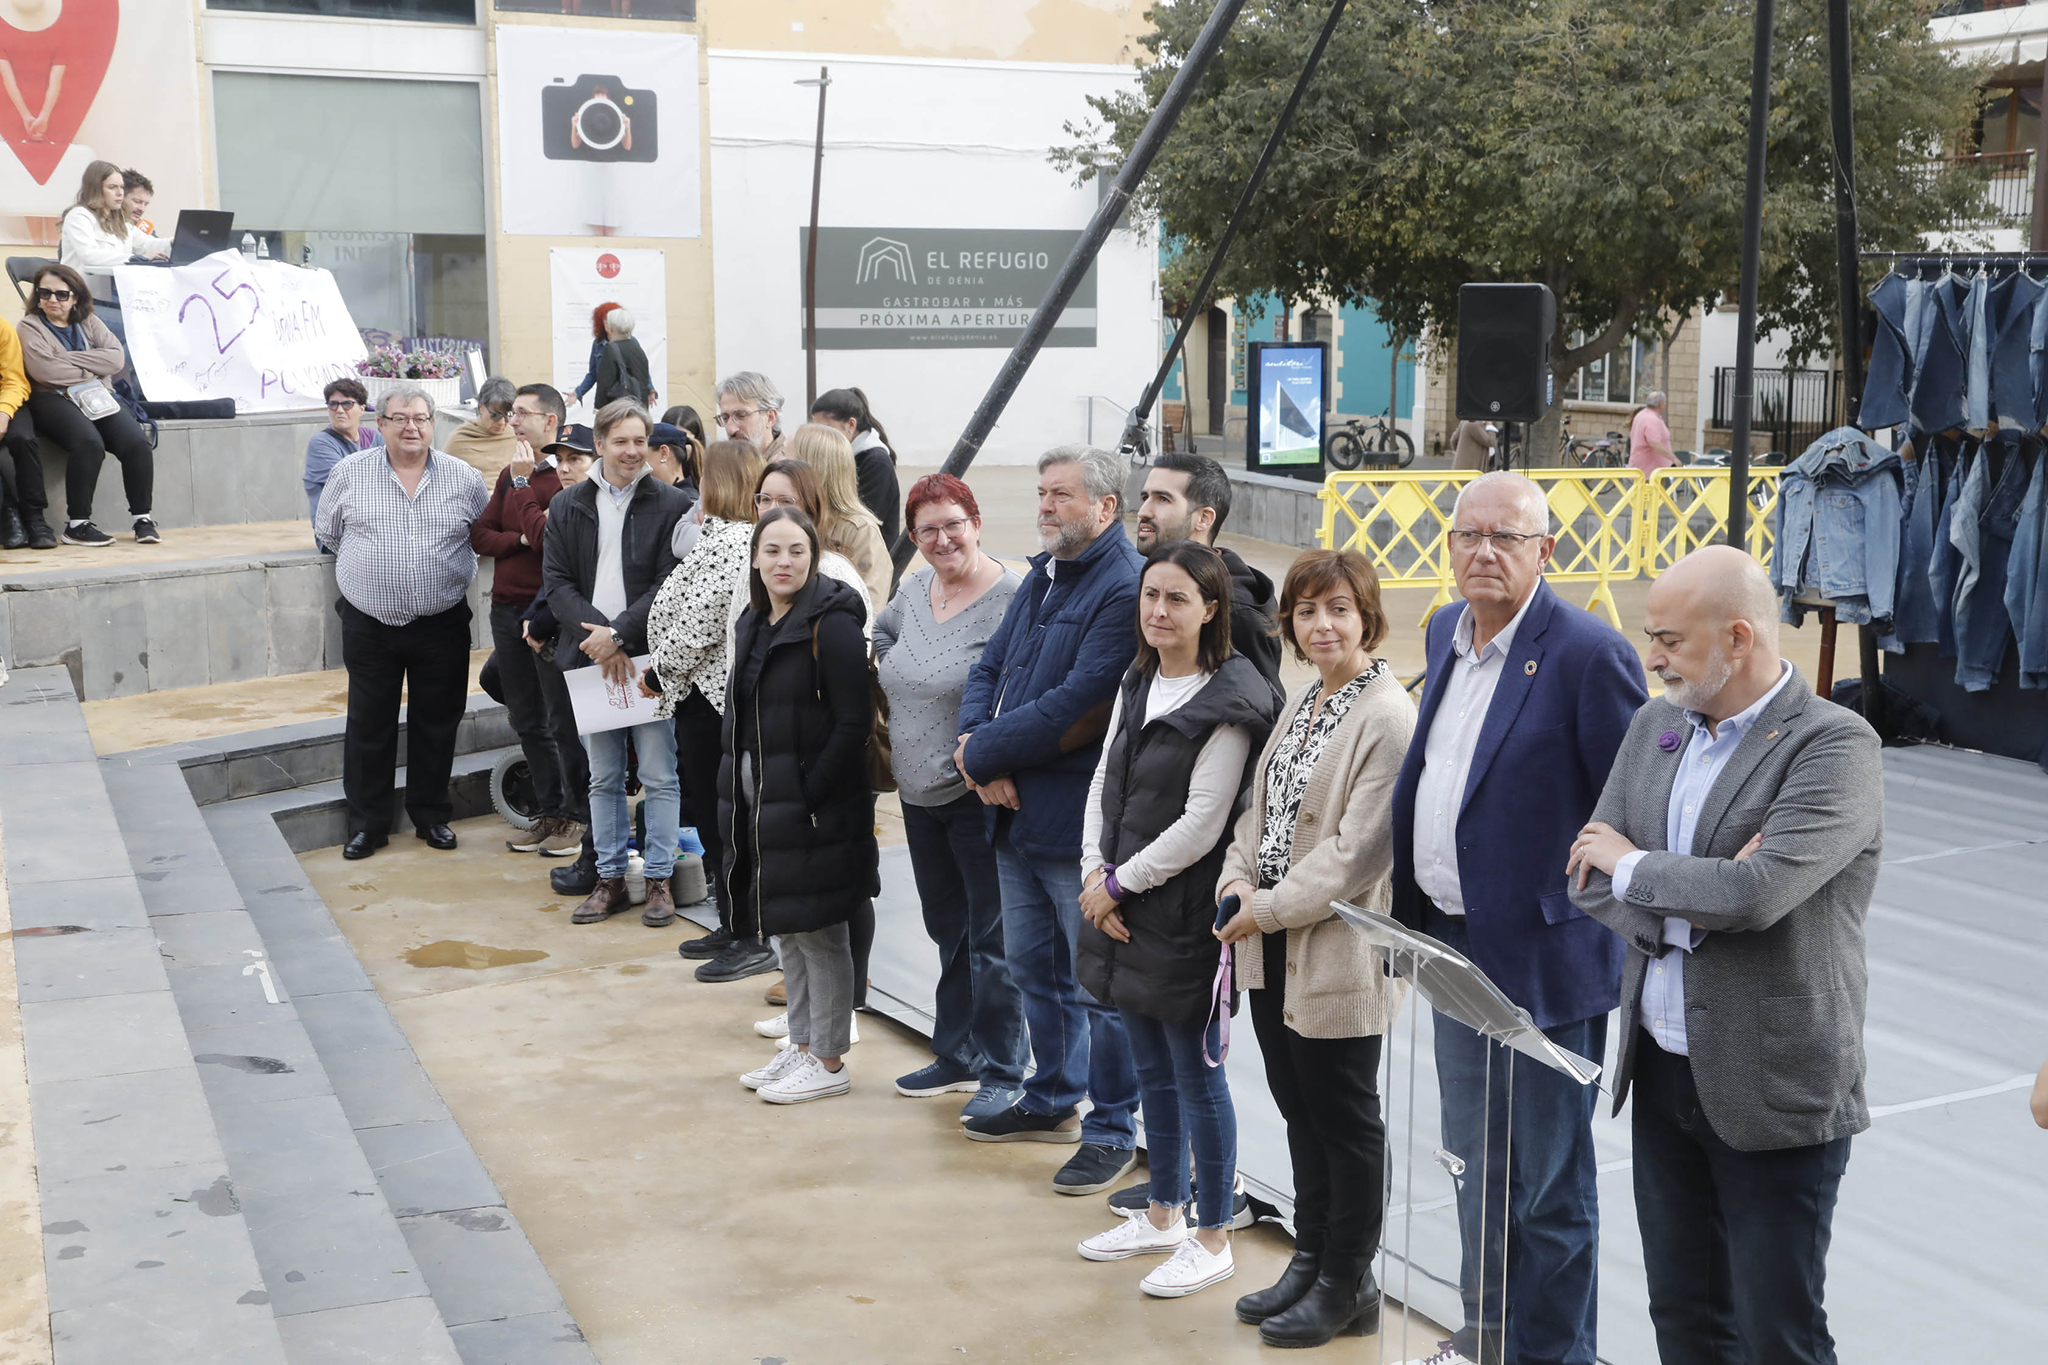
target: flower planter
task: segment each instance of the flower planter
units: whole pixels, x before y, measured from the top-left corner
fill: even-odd
[[[371,414],[378,413],[384,393],[401,385],[418,385],[431,395],[436,409],[457,407],[460,402],[460,380],[456,378],[434,379],[407,379],[378,377],[364,375],[359,377],[369,394],[369,410]]]

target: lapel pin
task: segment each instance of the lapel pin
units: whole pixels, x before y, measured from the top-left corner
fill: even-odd
[[[1666,753],[1676,752],[1681,746],[1681,736],[1677,730],[1667,730],[1660,735],[1658,741],[1658,747]]]
[[[1525,662],[1524,670],[1526,675],[1533,676],[1536,674],[1538,667],[1537,661],[1532,659]]]
[[[1779,731],[1777,730],[1773,730],[1767,733],[1766,738],[1768,740],[1773,740],[1778,737]]]

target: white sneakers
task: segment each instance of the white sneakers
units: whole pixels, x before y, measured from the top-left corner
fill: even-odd
[[[748,1089],[758,1091],[764,1086],[780,1080],[808,1058],[808,1054],[791,1049],[777,1051],[768,1063],[739,1077],[740,1083]]]
[[[765,1037],[774,1037],[782,1040],[779,1046],[788,1048],[787,1012],[772,1019],[757,1022],[754,1026],[755,1031]],[[850,1021],[848,1041],[849,1046],[859,1043],[860,1038],[856,1014]],[[770,1032],[778,1027],[780,1031]]]
[[[1444,1341],[1437,1352],[1427,1357],[1403,1363],[1401,1365],[1475,1365],[1472,1361],[1458,1350],[1450,1341]]]
[[[756,1093],[765,1101],[776,1104],[795,1104],[846,1094],[850,1089],[850,1071],[843,1063],[837,1072],[830,1071],[815,1056],[790,1049],[779,1055],[796,1056],[801,1059],[778,1078],[759,1087]]]
[[[1218,1253],[1210,1253],[1195,1235],[1187,1235],[1169,1259],[1143,1278],[1140,1289],[1149,1296],[1164,1298],[1185,1297],[1234,1275],[1234,1258],[1228,1242]]]
[[[1099,1262],[1116,1261],[1139,1255],[1172,1252],[1191,1237],[1184,1218],[1178,1219],[1170,1228],[1160,1229],[1153,1225],[1147,1211],[1140,1209],[1125,1212],[1125,1221],[1121,1226],[1086,1239],[1078,1245],[1079,1254],[1086,1259]]]
[[[1183,1216],[1166,1229],[1155,1227],[1146,1209],[1125,1210],[1123,1225],[1080,1242],[1078,1250],[1082,1258],[1101,1262],[1121,1260],[1140,1255],[1172,1253],[1167,1261],[1145,1276],[1139,1286],[1146,1295],[1163,1298],[1185,1297],[1234,1275],[1234,1259],[1228,1242],[1220,1252],[1211,1253],[1199,1242]]]

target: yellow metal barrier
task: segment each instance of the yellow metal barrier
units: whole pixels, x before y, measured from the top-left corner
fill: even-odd
[[[1323,520],[1317,541],[1325,548],[1352,548],[1367,556],[1385,586],[1435,587],[1436,593],[1423,619],[1450,602],[1453,583],[1445,534],[1459,490],[1479,474],[1473,471],[1423,472],[1366,470],[1330,473],[1322,488]],[[1528,473],[1544,490],[1557,526],[1558,544],[1548,576],[1552,581],[1597,583],[1589,608],[1602,608],[1619,627],[1619,618],[1610,583],[1635,578],[1640,570],[1642,479],[1637,471],[1628,468],[1599,470],[1533,470]]]
[[[1619,629],[1621,625],[1611,583],[1660,573],[1686,554],[1725,535],[1729,469],[1681,467],[1659,470],[1647,478],[1627,467],[1616,469],[1539,469],[1526,472],[1545,492],[1557,529],[1557,545],[1547,577],[1554,582],[1596,582],[1588,609],[1602,609]],[[1354,548],[1370,559],[1383,585],[1437,589],[1423,620],[1453,599],[1446,534],[1459,490],[1479,474],[1474,471],[1432,472],[1363,470],[1328,474],[1320,494],[1324,512],[1317,542],[1324,548]],[[1773,547],[1780,469],[1751,470],[1748,550],[1767,567]]]
[[[1725,468],[1694,468],[1682,466],[1658,470],[1647,479],[1641,520],[1643,537],[1641,556],[1644,569],[1654,576],[1699,547],[1726,538],[1730,470]],[[1774,546],[1776,513],[1781,468],[1751,469],[1749,477],[1749,520],[1745,548],[1768,568]]]

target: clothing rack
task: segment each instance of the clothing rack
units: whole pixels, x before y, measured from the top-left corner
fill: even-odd
[[[1943,269],[1958,266],[1974,266],[1996,270],[2030,271],[2037,266],[2048,272],[2048,253],[2031,252],[1946,252],[1922,250],[1909,252],[1862,252],[1861,260],[1887,262],[1895,267],[1910,266],[1914,272],[1929,268]]]

